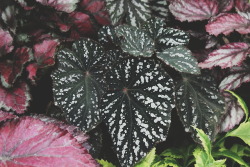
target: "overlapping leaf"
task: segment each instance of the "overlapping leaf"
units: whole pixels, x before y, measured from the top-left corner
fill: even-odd
[[[15,52],[13,57],[12,60],[8,60],[4,62],[0,62],[0,68],[1,80],[2,84],[4,87],[9,88],[13,85],[18,77],[22,75],[21,74],[24,68],[24,66],[27,62],[31,60],[31,50],[28,48],[24,47],[22,48],[18,48]]]
[[[151,11],[152,14],[155,18],[155,16],[158,17],[163,18],[165,19],[168,15],[168,8],[167,1],[165,0],[149,0],[149,4]]]
[[[99,30],[98,35],[98,39],[101,44],[106,47],[116,47],[120,45],[120,41],[115,32],[115,30],[113,26],[104,26]]]
[[[206,30],[209,34],[217,36],[218,35],[222,33],[225,35],[227,35],[234,31],[234,30],[240,33],[241,34],[246,34],[250,33],[250,20],[236,13],[225,13],[227,14],[222,14],[217,17],[210,22],[206,25]]]
[[[46,123],[38,119],[30,117],[24,117],[10,121],[3,124],[0,130],[1,137],[0,140],[0,160],[1,158],[0,166],[18,166],[22,167],[31,166],[70,166],[81,167],[85,166],[92,167],[98,166],[97,162],[88,154],[87,150],[80,145],[71,134],[52,123]]]
[[[136,26],[140,25],[141,22],[145,21],[150,18],[150,12],[149,0],[132,0],[128,1],[124,0],[106,0],[106,6],[109,12],[111,19],[112,24],[116,25],[117,24],[121,22],[125,19],[127,23],[133,25],[131,26]]]
[[[186,73],[195,74],[200,74],[200,70],[198,66],[197,60],[193,57],[191,51],[186,48],[182,46],[176,46],[178,47],[173,47],[165,50],[161,52],[157,52],[157,57],[164,61],[166,64],[172,67],[178,71]]]
[[[86,131],[92,129],[101,121],[100,116],[100,112],[98,104],[100,98],[102,94],[102,90],[104,86],[102,78],[103,76],[103,70],[107,63],[107,60],[104,54],[103,48],[97,43],[89,39],[84,39],[73,44],[73,51],[67,50],[63,50],[58,53],[59,64],[58,65],[58,69],[53,72],[52,76],[54,85],[53,89],[54,93],[54,98],[56,105],[60,106],[63,110],[67,117],[70,122],[75,125]]]
[[[14,113],[9,112],[5,112],[0,109],[0,122],[3,121],[14,118],[18,117],[13,114]]]
[[[17,21],[16,17],[18,16],[16,16],[19,12],[17,8],[13,5],[9,6],[7,6],[0,14],[2,15],[0,15],[2,19],[5,23],[6,24],[7,24],[10,30],[14,33],[15,33],[17,25]]]
[[[218,5],[218,1],[214,0],[192,0],[194,1],[188,0],[174,0],[176,1],[171,1],[169,8],[171,12],[178,20],[182,21],[186,21],[186,20],[190,22],[193,21],[210,19],[209,18],[216,15],[219,11]]]
[[[25,82],[23,82],[13,87],[15,88],[7,89],[6,89],[0,85],[0,109],[2,108],[8,111],[10,111],[8,110],[14,111],[19,114],[24,113],[26,110],[29,104],[29,100],[31,99],[28,86]]]
[[[236,43],[230,43],[222,46],[218,49],[210,53],[207,59],[203,62],[199,63],[199,67],[204,68],[210,68],[210,69],[216,66],[220,66],[222,68],[226,68],[236,66],[240,66],[242,63],[246,58],[250,52],[249,50],[250,48],[248,44],[246,43],[238,42],[234,42]]]
[[[240,67],[233,67],[231,70],[231,74],[222,80],[219,86],[219,87],[221,91],[226,90],[233,90],[241,86],[243,83],[250,82],[250,68],[245,65],[244,65]]]
[[[106,78],[108,85],[108,91],[103,95],[102,106],[104,120],[108,127],[110,133],[119,159],[122,166],[131,166],[143,157],[153,147],[154,143],[162,141],[166,139],[166,135],[171,121],[171,114],[170,112],[174,106],[174,98],[173,81],[160,65],[151,59],[145,58],[135,58],[131,57],[122,60],[120,63],[113,67],[111,71],[107,73]]]
[[[13,39],[8,31],[6,31],[1,28],[0,29],[0,40],[1,38],[0,43],[0,57],[1,57],[7,53],[11,52],[12,51],[14,47],[12,45]]]
[[[123,39],[121,41],[121,47],[123,50],[123,51],[131,54],[137,56],[144,56],[148,57],[152,56],[154,49],[154,43],[153,41],[148,34],[141,30],[135,27],[126,25],[123,25],[116,27],[115,31],[118,37],[123,37]]]
[[[73,12],[76,8],[77,6],[77,2],[78,4],[79,0],[35,0],[38,2],[44,5],[52,7],[59,11],[63,11],[69,13]]]
[[[84,34],[91,33],[94,31],[94,28],[91,21],[90,16],[84,13],[80,12],[73,12],[69,15],[72,21],[72,22],[75,26],[77,31],[75,32],[79,34],[78,35]]]
[[[217,89],[216,85],[212,78],[208,75],[197,76],[185,74],[184,73],[182,81],[178,82],[176,88],[177,105],[178,113],[185,128],[187,132],[193,131],[190,126],[194,126],[205,131],[206,134],[208,134],[211,140],[214,140],[215,136],[218,132],[219,121],[225,112],[224,107],[224,100]]]

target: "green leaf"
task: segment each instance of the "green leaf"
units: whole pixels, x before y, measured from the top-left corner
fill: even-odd
[[[98,40],[100,43],[101,44],[106,47],[110,48],[110,47],[114,48],[112,47],[118,47],[120,45],[120,41],[118,37],[116,35],[115,30],[113,26],[104,26],[99,30],[98,35]]]
[[[212,157],[211,154],[211,145],[210,140],[206,134],[205,134],[203,130],[199,129],[194,127],[194,128],[197,132],[197,135],[200,140],[205,151],[208,156]]]
[[[149,4],[151,5],[149,5],[153,16],[156,17],[154,16],[162,18],[167,18],[168,14],[168,5],[166,0],[149,0]]]
[[[188,49],[182,46],[177,46],[165,50],[161,52],[157,52],[157,57],[161,59],[163,61],[168,65],[172,67],[178,71],[181,72],[193,74],[200,74],[200,69],[199,69],[197,60],[193,57],[191,51]]]
[[[246,116],[245,121],[246,122],[247,122],[249,115],[249,111],[247,106],[244,100],[238,95],[232,91],[228,90],[225,90],[230,93],[235,97],[236,97],[238,102],[244,111]]]
[[[104,82],[103,77],[104,69],[107,64],[107,59],[105,55],[102,47],[97,43],[89,39],[84,39],[84,40],[73,43],[73,50],[71,51],[67,49],[61,50],[58,54],[58,68],[52,73],[53,85],[53,89],[55,104],[61,107],[67,118],[69,122],[79,127],[84,131],[88,131],[92,129],[101,122],[101,118],[99,106],[99,101],[102,95],[104,87]]]
[[[218,127],[221,122],[219,121],[224,114],[225,111],[224,106],[224,99],[218,91],[217,86],[212,77],[207,74],[203,74],[200,76],[191,75],[187,74],[182,74],[182,81],[177,82],[176,89],[176,94],[177,110],[186,132],[194,132],[191,126],[195,126],[195,127],[203,130],[209,137],[213,141],[215,137],[218,132]]]
[[[176,148],[170,148],[165,150],[159,155],[162,156],[169,157],[177,159],[179,159],[183,158],[183,156],[181,150]]]
[[[123,38],[121,41],[121,48],[122,48],[124,52],[126,52],[135,56],[145,56],[147,57],[152,56],[154,49],[154,44],[152,39],[143,31],[135,27],[126,25],[122,25],[117,27],[116,27],[115,31],[118,37],[122,37]]]
[[[174,88],[173,81],[159,63],[153,59],[133,57],[132,56],[124,59],[114,66],[106,75],[106,80],[108,84],[108,88],[102,99],[102,112],[104,117],[104,121],[108,128],[109,132],[111,135],[118,158],[122,166],[131,166],[145,155],[154,147],[155,143],[165,140],[171,120],[171,110],[175,107],[174,102]]]
[[[149,4],[149,0],[128,0],[130,1],[124,0],[106,0],[106,8],[108,9],[111,19],[113,25],[116,25],[120,23],[125,19],[126,21],[126,23],[130,24],[133,26],[139,26],[141,22],[145,21],[151,17],[151,13]]]
[[[237,154],[238,156],[243,157],[243,156],[250,157],[250,147],[247,147],[239,144],[235,144],[230,148],[230,152],[231,151]]]
[[[97,160],[98,163],[102,165],[102,167],[116,167],[116,166],[109,162],[105,160],[101,159],[102,160]]]
[[[153,164],[151,164],[153,165],[149,167],[181,167],[181,166],[176,159],[170,157],[166,157],[168,158],[165,158],[162,160]]]
[[[230,132],[228,132],[226,136],[238,137],[241,138],[244,142],[250,146],[250,122],[248,121],[249,122],[244,122],[240,124],[240,126],[236,129]]]
[[[156,149],[154,148],[146,155],[147,156],[143,158],[140,162],[135,165],[135,167],[150,167],[153,162],[155,158],[155,153]]]

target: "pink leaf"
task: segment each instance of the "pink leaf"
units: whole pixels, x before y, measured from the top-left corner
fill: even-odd
[[[238,42],[234,42],[236,43],[231,43],[224,45],[218,49],[210,53],[207,59],[203,62],[199,63],[199,67],[204,68],[210,68],[210,69],[216,66],[221,66],[219,67],[224,68],[231,67],[241,65],[242,63],[246,58],[249,53],[249,45],[246,43]]]
[[[73,12],[76,8],[77,6],[77,2],[78,4],[79,0],[37,0],[35,1],[39,2],[44,5],[53,7],[54,8],[59,11],[63,11],[69,13]]]
[[[216,15],[219,11],[218,6],[218,1],[216,0],[176,0],[170,2],[169,8],[171,12],[176,18],[177,19],[181,21],[185,21],[187,20],[188,22],[202,20],[210,19],[211,17]]]
[[[99,24],[104,25],[109,25],[110,23],[109,15],[108,13],[105,9],[105,1],[103,0],[82,0],[81,5],[84,9],[84,10],[89,11],[92,15],[93,13],[93,15],[98,22]]]
[[[250,12],[250,5],[249,0],[235,0],[235,6],[237,9],[238,10],[241,12]]]
[[[0,111],[0,122],[3,121],[10,119],[16,118],[18,117],[14,115],[10,112],[5,112],[1,110]]]
[[[11,52],[12,51],[14,47],[12,45],[13,39],[8,31],[4,31],[4,30],[0,28],[0,40],[1,38],[0,43],[0,57],[6,54]]]
[[[77,31],[80,33],[84,34],[91,33],[94,31],[94,28],[90,19],[89,15],[79,12],[74,12],[70,14],[70,16],[74,25],[77,27]]]
[[[233,67],[231,70],[231,74],[227,77],[223,79],[219,86],[220,91],[229,90],[234,90],[239,87],[244,83],[250,82],[250,70],[247,66],[243,65],[240,67]]]
[[[0,140],[0,160],[1,158],[0,166],[14,166],[25,167],[30,166],[57,167],[92,167],[99,166],[96,162],[91,156],[86,149],[79,144],[72,135],[65,130],[63,130],[57,126],[52,123],[46,123],[38,119],[30,117],[22,117],[22,118],[10,121],[4,123],[0,130],[1,137]]]
[[[31,60],[31,52],[29,48],[28,48],[22,47],[24,48],[18,48],[15,52],[12,60],[8,60],[4,62],[0,62],[0,68],[1,80],[4,87],[9,88],[13,85],[18,77],[22,75],[21,74],[23,70],[24,65],[29,61]]]
[[[14,111],[19,114],[24,113],[27,108],[27,107],[29,104],[29,100],[31,99],[28,86],[25,82],[23,82],[10,89],[7,89],[3,88],[0,84],[0,108],[2,108],[8,111],[10,110]]]
[[[36,63],[32,63],[30,64],[26,67],[26,71],[29,73],[28,78],[33,82],[31,83],[35,84],[35,81],[36,77],[38,68],[39,68],[37,64]]]
[[[220,132],[227,132],[233,128],[235,126],[240,123],[240,122],[244,116],[244,111],[238,103],[236,99],[230,94],[226,92],[223,93],[223,94],[225,98],[226,109],[226,113],[221,121],[222,121],[220,129]]]
[[[246,34],[250,33],[250,20],[247,19],[236,13],[231,14],[229,13],[225,13],[227,14],[223,14],[217,17],[216,18],[206,25],[206,30],[209,34],[217,36],[218,35],[222,33],[225,35],[227,35],[234,31],[234,30],[239,32],[241,34]]]
[[[234,0],[222,0],[217,2],[219,2],[219,13],[230,11],[234,6]]]

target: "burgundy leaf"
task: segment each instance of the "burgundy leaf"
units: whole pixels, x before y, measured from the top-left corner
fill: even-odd
[[[73,12],[76,8],[77,6],[77,2],[78,4],[79,0],[37,0],[35,1],[39,2],[44,5],[53,7],[54,8],[59,11],[63,11],[69,13]]]
[[[31,52],[29,48],[24,47],[22,48],[18,48],[15,52],[12,60],[8,60],[4,62],[0,62],[0,70],[2,85],[7,88],[13,87],[12,86],[18,77],[21,76],[24,66],[27,62],[31,60]]]
[[[10,119],[16,118],[18,117],[14,115],[10,112],[5,112],[0,109],[0,122],[3,121]]]
[[[236,13],[231,13],[233,14],[227,13],[226,14],[222,14],[214,19],[206,25],[206,30],[209,34],[217,36],[218,35],[222,33],[225,35],[227,35],[234,31],[234,30],[237,31],[241,34],[246,34],[250,33],[250,20]]]
[[[230,11],[234,6],[234,0],[222,0],[217,2],[219,2],[219,11],[220,13]]]
[[[70,14],[70,16],[74,25],[76,26],[77,30],[80,34],[85,34],[94,32],[94,28],[90,19],[90,16],[84,13],[78,12],[74,12]]]
[[[237,9],[238,10],[241,12],[250,12],[250,5],[249,0],[235,0],[235,6]]]
[[[105,1],[103,0],[82,0],[81,2],[81,6],[85,9],[83,10],[89,11],[92,15],[93,13],[93,15],[99,24],[104,25],[109,25],[110,23],[109,15],[107,11],[105,9]]]
[[[14,111],[19,114],[24,113],[27,108],[27,107],[29,104],[29,100],[31,99],[28,86],[25,82],[23,82],[10,89],[6,89],[0,85],[0,108],[2,108],[8,111],[10,110]]]
[[[26,10],[30,10],[34,8],[34,7],[32,4],[31,6],[29,2],[31,1],[27,0],[15,0]]]
[[[216,15],[219,11],[218,6],[218,1],[216,0],[176,0],[170,2],[169,8],[171,12],[176,18],[177,19],[181,21],[185,21],[187,20],[188,22],[202,20],[210,19],[211,17]]]
[[[65,130],[52,123],[47,123],[35,118],[29,117],[22,117],[22,118],[13,120],[8,122],[5,122],[0,130],[1,137],[0,140],[0,160],[1,158],[0,166],[17,166],[21,167],[34,166],[54,167],[58,166],[67,167],[65,166],[82,167],[92,167],[99,166],[84,147],[82,147],[72,135]]]
[[[28,77],[32,82],[34,85],[35,83],[35,82],[37,71],[39,67],[38,67],[37,63],[33,63],[29,64],[26,68],[26,70],[29,74],[28,73]]]
[[[12,51],[14,47],[12,45],[13,39],[8,31],[6,31],[0,28],[0,40],[1,38],[0,43],[0,57],[1,57],[7,53],[11,52]]]
[[[223,79],[219,86],[220,91],[229,90],[233,90],[241,86],[241,84],[245,83],[250,82],[250,70],[247,66],[243,65],[240,67],[233,67],[231,70],[231,74],[227,77]]]
[[[241,65],[249,53],[249,45],[246,43],[238,42],[234,42],[236,43],[230,43],[222,46],[218,49],[210,53],[207,59],[203,62],[199,63],[199,67],[204,68],[210,68],[210,69],[216,66],[220,66],[221,68],[225,68],[230,67],[237,66]]]
[[[227,132],[232,129],[235,125],[238,125],[244,116],[244,111],[240,105],[238,104],[237,99],[230,94],[231,93],[224,92],[223,94],[225,98],[226,109],[226,113],[221,121],[222,123],[221,122],[220,132]]]

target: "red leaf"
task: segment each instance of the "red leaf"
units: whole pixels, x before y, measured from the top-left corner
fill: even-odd
[[[221,121],[222,123],[221,122],[220,132],[227,132],[233,128],[234,126],[238,125],[244,116],[244,111],[238,103],[236,99],[230,94],[226,92],[223,93],[223,94],[225,98],[226,109],[226,113]]]
[[[8,31],[4,31],[4,30],[0,28],[0,40],[1,38],[0,43],[0,57],[12,51],[14,47],[12,45],[13,39]]]
[[[77,26],[77,31],[83,34],[91,33],[94,32],[94,28],[90,19],[89,15],[79,12],[74,12],[70,14],[70,16],[74,25],[75,24],[76,28]]]
[[[22,47],[24,48],[18,48],[15,52],[12,60],[8,60],[5,62],[0,62],[0,66],[1,80],[4,87],[8,88],[12,87],[12,86],[18,77],[22,75],[21,74],[23,70],[24,65],[29,61],[31,60],[31,56],[30,49],[28,48]]]
[[[53,7],[54,8],[59,11],[63,11],[69,13],[73,12],[76,8],[77,6],[77,2],[78,4],[79,0],[37,0],[35,1],[39,2],[44,5]]]
[[[201,63],[199,63],[199,67],[204,68],[210,68],[210,69],[216,66],[221,66],[219,67],[224,68],[231,67],[241,65],[249,53],[249,45],[246,43],[238,42],[234,42],[236,43],[231,43],[224,45],[218,49],[214,51],[209,54],[208,59]]]
[[[39,67],[39,68],[43,68],[47,66],[51,66],[54,65],[55,61],[55,57],[54,59],[56,48],[59,43],[57,40],[47,39],[49,40],[45,40],[41,43],[34,45],[34,56]]]
[[[239,32],[241,34],[246,34],[250,33],[250,20],[247,19],[236,13],[231,14],[227,13],[225,14],[223,14],[217,17],[209,23],[206,26],[206,30],[208,33],[216,36],[222,33],[225,35],[227,35],[234,31],[234,30]]]
[[[231,74],[227,77],[223,79],[219,86],[220,91],[229,90],[233,90],[241,86],[241,84],[245,83],[250,82],[250,70],[247,66],[243,65],[240,67],[233,67],[231,70]]]
[[[29,104],[30,97],[28,85],[24,82],[22,82],[22,83],[10,89],[7,89],[3,88],[0,84],[0,108],[2,108],[8,111],[10,110],[14,111],[19,114],[24,113],[27,108],[27,107]]]
[[[216,15],[219,11],[218,6],[218,1],[216,0],[176,0],[170,2],[169,8],[171,12],[177,19],[181,21],[185,21],[187,20],[188,22],[202,20],[210,19],[211,17]]]
[[[10,112],[5,112],[1,110],[0,111],[0,122],[3,121],[10,119],[16,118],[18,117],[14,115]]]
[[[23,167],[32,166],[55,167],[59,166],[78,167],[92,167],[99,166],[96,162],[91,156],[86,149],[81,146],[73,137],[71,134],[55,125],[51,123],[46,123],[38,119],[30,117],[22,117],[22,118],[10,121],[11,122],[5,122],[0,131],[1,136],[0,141],[0,157],[1,159],[0,166],[16,166]]]
[[[35,84],[35,80],[38,68],[39,68],[37,64],[35,63],[31,63],[33,64],[29,64],[26,68],[26,71],[29,73],[28,78],[33,82],[31,83]]]
[[[89,11],[92,15],[93,13],[93,15],[98,22],[99,24],[104,25],[109,25],[110,23],[109,15],[107,11],[105,9],[105,4],[104,0],[82,0],[81,5],[84,9],[84,10]]]

